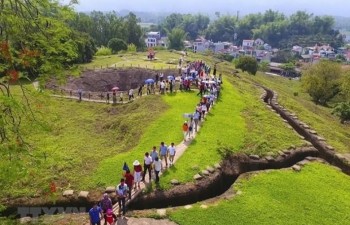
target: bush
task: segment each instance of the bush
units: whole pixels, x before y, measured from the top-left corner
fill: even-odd
[[[112,49],[113,54],[114,53],[116,53],[122,50],[127,50],[127,46],[128,47],[125,41],[121,39],[115,38],[113,38],[109,40],[108,45],[109,48]]]
[[[112,55],[112,51],[111,49],[107,47],[102,46],[99,48],[98,49],[96,53],[96,56],[103,56]]]
[[[230,62],[232,62],[233,61],[235,57],[229,54],[225,54],[221,53],[222,54],[218,54],[215,56],[219,59],[224,60]]]
[[[259,71],[264,72],[268,72],[269,70],[269,63],[265,61],[261,62],[260,63],[258,66]]]
[[[160,50],[166,50],[167,48],[163,46],[156,46],[152,49],[157,50],[159,51]]]
[[[133,44],[129,44],[127,47],[127,51],[130,52],[136,52],[137,51],[137,47]]]
[[[256,59],[252,57],[248,56],[240,56],[237,61],[234,61],[236,68],[240,69],[244,72],[246,71],[250,74],[255,75],[258,69],[258,64]]]
[[[343,103],[338,103],[334,108],[332,112],[332,113],[340,118],[340,122],[343,123],[350,120],[350,102],[341,102]]]

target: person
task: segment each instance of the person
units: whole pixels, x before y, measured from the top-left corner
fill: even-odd
[[[93,207],[89,210],[89,215],[90,225],[101,225],[101,219],[103,215],[102,214],[102,210],[99,206],[98,208],[98,203],[96,203],[98,202],[94,203]]]
[[[187,121],[185,121],[182,127],[183,132],[184,136],[184,141],[186,141],[186,138],[188,134],[188,125]]]
[[[156,183],[159,183],[159,174],[161,170],[161,164],[162,164],[158,157],[156,157],[154,163],[154,170],[156,179],[155,180]]]
[[[215,63],[213,71],[213,75],[216,76],[216,72],[217,68],[216,69],[216,65]]]
[[[120,102],[123,102],[123,92],[120,92],[120,97],[119,95],[120,98]]]
[[[131,199],[131,190],[133,186],[134,182],[134,177],[130,172],[130,170],[126,170],[125,175],[124,173],[125,181],[126,185],[127,183],[128,189],[129,199]]]
[[[200,113],[196,110],[194,114],[193,113],[194,127],[195,132],[199,131],[198,130],[197,126],[198,128],[198,123],[200,119]]]
[[[112,225],[114,225],[117,221],[117,216],[114,214],[112,209],[108,209],[106,214],[104,216],[105,224]]]
[[[156,145],[155,147],[154,145],[150,155],[152,159],[153,162],[157,156],[158,158],[158,153],[156,149]]]
[[[160,160],[162,163],[163,159],[164,159],[166,167],[167,169],[168,165],[167,159],[168,151],[167,146],[163,143],[165,142],[161,142],[159,149]]]
[[[169,160],[170,166],[172,166],[174,162],[174,158],[176,153],[176,149],[174,145],[174,143],[170,143],[172,144],[168,147],[169,156]]]
[[[151,170],[152,162],[152,158],[150,157],[148,152],[146,152],[144,158],[144,170],[143,177],[142,181],[145,181],[145,176],[148,169],[149,178],[149,181],[151,181]]]
[[[112,95],[113,95],[112,99],[113,103],[113,105],[115,105],[117,101],[116,92],[117,91],[113,91]]]
[[[109,92],[107,92],[106,95],[106,103],[109,104],[110,96]]]
[[[141,175],[142,170],[142,166],[140,164],[138,160],[136,160],[133,162],[134,170],[134,188],[135,190],[137,185],[138,189],[140,189]]]
[[[125,206],[125,202],[127,195],[128,191],[128,187],[123,178],[120,181],[120,185],[119,183],[116,187],[116,192],[118,201],[119,209],[119,215],[121,211],[122,211],[124,218],[125,216],[126,210]]]
[[[166,82],[162,81],[160,83],[160,94],[164,94],[165,92],[165,83]]]
[[[129,91],[129,101],[132,99],[130,98],[134,99],[133,91],[135,91],[131,88]]]
[[[204,117],[206,112],[207,107],[205,103],[203,102],[201,106],[202,110],[202,117],[204,121]]]
[[[83,90],[79,89],[78,90],[79,101],[82,101],[82,91]]]
[[[106,213],[108,209],[112,209],[113,205],[112,206],[112,202],[107,193],[104,193],[103,196],[102,201],[101,199],[100,204],[103,214],[105,214]]]
[[[158,72],[155,76],[155,84],[158,85],[159,77]]]
[[[142,86],[141,84],[138,90],[138,96],[142,97],[143,84]]]
[[[150,84],[147,84],[147,95],[150,95],[151,93],[151,91]]]
[[[193,132],[193,119],[191,116],[190,121],[188,124],[188,136],[190,139],[194,136],[192,136]]]

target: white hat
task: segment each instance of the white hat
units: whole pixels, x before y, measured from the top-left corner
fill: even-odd
[[[136,166],[140,165],[139,161],[137,160],[136,159],[133,163],[134,166]]]

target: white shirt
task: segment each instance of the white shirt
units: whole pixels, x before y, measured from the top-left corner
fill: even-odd
[[[202,110],[202,111],[206,111],[207,109],[206,104],[204,104],[201,106]]]
[[[146,157],[145,155],[144,160],[146,165],[150,165],[152,163],[152,159],[151,156]]]
[[[175,155],[176,151],[175,146],[169,146],[168,149],[169,153],[171,156]]]
[[[163,82],[160,83],[161,88],[165,88],[165,83]]]
[[[129,95],[133,95],[133,89],[130,89],[129,91]]]
[[[161,162],[159,159],[158,161],[154,161],[154,167],[155,171],[161,171]]]

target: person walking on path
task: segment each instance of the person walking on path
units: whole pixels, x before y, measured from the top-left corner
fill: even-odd
[[[104,214],[105,225],[115,225],[117,221],[117,216],[114,214],[112,209],[109,209],[105,215]]]
[[[126,185],[127,183],[128,189],[129,199],[131,199],[131,195],[132,189],[134,182],[134,177],[130,172],[130,170],[126,170],[125,175],[124,173],[125,181]]]
[[[126,212],[125,203],[128,191],[128,187],[123,178],[120,180],[120,184],[117,185],[116,190],[117,197],[118,201],[119,209],[119,216],[121,211],[122,211],[124,218]]]
[[[120,102],[123,103],[123,92],[120,92],[119,98],[120,96]]]
[[[193,136],[193,129],[194,125],[193,118],[191,117],[189,122],[188,123],[188,136],[190,140]]]
[[[140,161],[136,160],[133,162],[134,170],[134,188],[135,190],[137,185],[138,189],[140,189],[141,175],[142,171],[142,167],[139,162]]]
[[[161,162],[162,162],[164,158],[165,164],[165,168],[169,167],[168,166],[168,162],[167,160],[168,152],[167,145],[164,144],[164,142],[161,142],[159,150],[159,153]]]
[[[174,162],[174,158],[176,153],[176,149],[174,145],[174,143],[170,143],[172,144],[168,147],[169,156],[169,160],[170,166],[172,166]]]
[[[106,103],[109,104],[110,96],[109,92],[107,92],[106,95]]]
[[[104,193],[103,196],[102,201],[101,199],[100,204],[103,214],[106,214],[108,209],[112,209],[113,205],[112,202],[107,193]]]
[[[139,89],[138,90],[138,96],[142,97],[143,85],[140,85]]]
[[[185,121],[182,127],[182,129],[184,137],[184,141],[186,141],[186,138],[188,134],[188,127],[189,129],[187,121]]]
[[[158,153],[156,147],[157,146],[153,146],[153,148],[150,154],[151,157],[153,162],[154,162],[155,158],[158,157]]]
[[[89,215],[90,225],[101,225],[101,218],[103,217],[102,212],[102,210],[99,206],[98,208],[98,203],[94,203],[93,207],[89,210]]]
[[[132,99],[130,98],[134,99],[134,95],[133,94],[134,90],[131,88],[129,91],[129,101]]]
[[[149,178],[149,181],[151,181],[151,173],[152,159],[148,152],[146,152],[144,158],[144,168],[143,177],[142,181],[145,182],[145,176],[148,169]]]
[[[156,183],[159,183],[159,174],[161,170],[162,164],[158,157],[156,157],[154,163],[154,170],[156,179],[155,180]]]
[[[200,113],[196,110],[194,114],[193,113],[194,127],[195,132],[199,131],[198,130],[198,125],[200,118]]]

